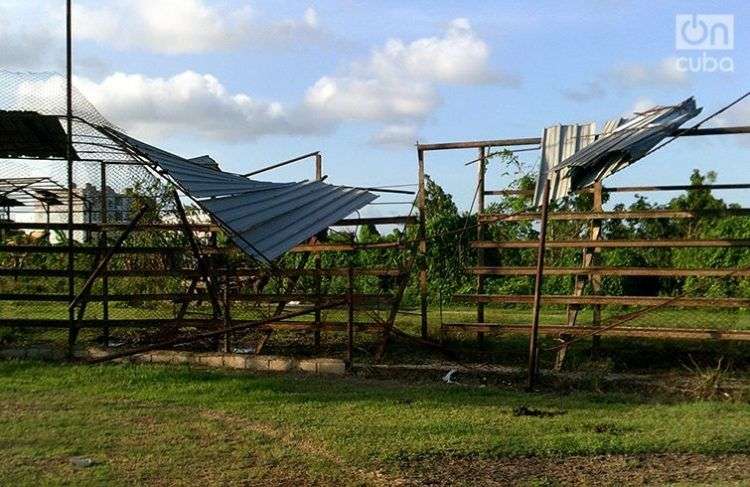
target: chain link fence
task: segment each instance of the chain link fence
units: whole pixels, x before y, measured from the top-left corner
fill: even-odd
[[[71,176],[68,172],[65,79],[56,73],[15,73],[0,71],[0,107],[3,116],[0,137],[12,142],[0,165],[0,208],[4,211],[0,248],[0,347],[6,351],[35,350],[54,356],[64,356],[73,340],[79,353],[93,346],[117,351],[183,340],[191,350],[227,350],[255,352],[266,342],[269,352],[345,354],[346,346],[345,328],[350,315],[345,306],[302,315],[276,333],[271,324],[194,341],[199,334],[270,318],[282,312],[293,312],[331,299],[345,299],[349,282],[345,275],[323,276],[317,284],[313,259],[292,254],[283,258],[277,270],[261,267],[231,246],[225,235],[210,225],[208,218],[185,200],[186,216],[195,227],[191,234],[202,250],[203,265],[194,254],[175,201],[174,190],[140,159],[102,132],[99,127],[114,128],[77,89],[73,91],[72,139],[74,152]],[[72,208],[73,296],[77,295],[140,209],[148,208],[135,230],[128,234],[74,311],[74,329],[70,328],[68,211]],[[390,305],[384,298],[370,303],[358,303],[354,318],[355,323],[383,323],[389,315]],[[356,276],[356,293],[386,294],[379,276]],[[358,324],[357,340],[372,342],[371,328]],[[340,266],[347,257],[324,257],[324,266]],[[286,268],[303,271],[301,276],[278,274]],[[318,340],[313,330],[337,331]],[[316,320],[321,324],[315,328],[304,326]],[[293,295],[288,299],[274,298],[279,295]],[[206,269],[211,282],[202,277]]]

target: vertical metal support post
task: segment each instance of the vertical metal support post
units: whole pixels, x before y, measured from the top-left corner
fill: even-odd
[[[419,287],[420,297],[421,335],[423,339],[428,339],[428,301],[427,270],[426,255],[427,251],[426,228],[426,199],[425,178],[424,151],[418,148],[418,191],[419,229],[419,242],[418,246],[419,260]]]
[[[582,274],[574,276],[574,283],[573,296],[583,296],[587,281],[591,283],[592,294],[598,294],[601,287],[601,277],[597,275]],[[555,370],[562,370],[568,349],[567,342],[572,338],[570,334],[561,334],[562,346],[558,350],[555,362]],[[582,253],[582,260],[581,264],[582,272],[595,264],[596,255],[601,250],[597,248],[583,248]],[[593,196],[592,211],[597,212],[602,211],[602,182],[596,182],[593,187]],[[579,304],[568,304],[567,309],[567,326],[576,326],[579,312],[583,306]],[[600,238],[602,220],[591,220],[589,227],[589,240],[596,240]],[[601,305],[592,305],[592,321],[595,326],[601,323]],[[595,355],[600,339],[600,335],[594,335],[592,351]]]
[[[106,346],[108,345],[110,336],[109,321],[109,304],[108,299],[109,285],[107,268],[106,265],[102,272],[102,317],[104,324],[102,337]],[[102,160],[100,170],[101,199],[100,210],[100,224],[105,226],[108,222],[108,200],[106,176],[106,163]],[[106,255],[107,251],[107,232],[102,228],[99,237],[99,243],[102,255]]]
[[[316,297],[316,306],[320,304],[322,256],[320,252],[316,252],[314,256],[313,255],[315,272],[313,278],[313,283],[314,293]],[[317,351],[320,348],[321,332],[319,328],[322,321],[322,313],[320,309],[316,309],[314,313],[314,318],[316,329],[314,332],[314,347]],[[319,182],[322,178],[322,155],[318,153],[315,156],[315,180]],[[322,233],[317,236],[322,237]]]
[[[227,266],[224,282],[223,293],[223,326],[226,330],[231,326],[230,303],[230,275],[229,266]],[[224,353],[230,353],[231,349],[231,334],[228,330],[224,335],[223,349]]]
[[[597,181],[594,186],[593,191],[593,211],[598,212],[603,211],[603,204],[602,185],[601,181]],[[591,224],[590,237],[591,240],[598,240],[601,236],[601,232],[602,220],[592,220]],[[591,275],[591,292],[595,295],[600,293],[601,287],[601,276],[597,275]],[[595,327],[601,324],[601,305],[594,305],[592,311],[592,323]],[[597,265],[598,255],[602,249],[599,248],[592,248],[589,254],[589,265]],[[599,334],[592,337],[592,353],[597,354],[601,338]]]
[[[353,365],[354,332],[354,272],[351,263],[348,268],[348,280],[347,299],[348,309],[347,332],[347,365],[350,370]]]
[[[479,159],[477,177],[477,212],[478,220],[480,215],[484,212],[485,206],[485,182],[486,162],[485,158],[486,152],[486,147],[480,147],[478,155]],[[477,302],[476,307],[477,314],[476,323],[485,323],[485,304],[481,302]],[[477,280],[476,294],[484,294],[484,276],[478,273]],[[477,264],[480,268],[485,265],[485,250],[480,247],[477,251]],[[477,230],[477,240],[481,241],[484,240],[484,225],[478,221]],[[477,337],[480,344],[484,344],[484,332],[478,332]]]
[[[66,146],[67,172],[67,186],[68,206],[67,210],[68,228],[67,234],[68,240],[68,260],[67,264],[68,278],[68,289],[69,303],[75,298],[75,264],[73,220],[73,185],[74,181],[73,166],[73,155],[72,119],[73,115],[72,100],[72,15],[71,0],[66,0],[66,118],[67,140]],[[68,356],[72,358],[77,334],[75,319],[75,309],[70,308],[69,313]]]
[[[527,381],[527,389],[531,390],[536,383],[538,371],[538,333],[541,304],[541,295],[543,278],[547,228],[550,185],[549,179],[546,179],[544,184],[542,205],[541,210],[541,219],[537,263],[535,277],[532,324],[529,343],[529,361]]]

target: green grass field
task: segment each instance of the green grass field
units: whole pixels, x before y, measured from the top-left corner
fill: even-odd
[[[391,485],[400,481],[418,484],[440,471],[439,483],[477,484],[488,471],[503,476],[508,472],[490,464],[543,462],[575,464],[607,453],[638,469],[654,454],[671,454],[677,459],[699,455],[703,463],[722,462],[723,467],[691,478],[728,481],[750,480],[748,467],[750,460],[750,404],[746,401],[726,402],[691,401],[648,395],[613,393],[534,394],[494,387],[453,386],[434,382],[409,383],[360,377],[338,378],[258,374],[150,365],[83,366],[9,361],[0,363],[0,477],[2,485],[176,485],[219,484],[272,485]],[[553,486],[557,476],[535,468],[518,482]],[[513,410],[522,405],[552,414],[548,417],[516,416]],[[88,468],[74,467],[68,459],[73,456],[91,457],[97,464]],[[665,475],[680,472],[676,462]]]

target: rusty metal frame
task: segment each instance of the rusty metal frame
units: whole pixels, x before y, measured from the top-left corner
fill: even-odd
[[[602,211],[602,193],[661,191],[680,191],[696,188],[692,185],[604,187],[600,184],[578,191],[594,193],[593,208],[588,212],[561,212],[529,211],[511,215],[484,213],[484,195],[528,195],[534,192],[514,189],[487,189],[482,168],[490,148],[507,148],[518,151],[537,150],[542,139],[536,137],[523,138],[417,144],[418,172],[421,192],[424,188],[424,161],[426,152],[459,149],[479,149],[479,156],[465,164],[480,162],[476,180],[482,195],[477,213],[477,239],[470,244],[477,252],[477,266],[469,270],[477,277],[477,294],[454,296],[477,306],[476,323],[441,324],[441,333],[452,329],[475,333],[479,339],[487,332],[509,333],[528,332],[530,336],[528,387],[533,385],[538,367],[536,337],[538,333],[552,333],[561,338],[561,344],[551,349],[557,351],[556,367],[562,367],[568,344],[588,336],[593,339],[595,351],[600,335],[630,336],[630,327],[623,329],[618,326],[649,312],[677,303],[689,306],[719,306],[734,307],[747,305],[744,300],[699,298],[687,299],[598,296],[601,276],[607,275],[698,276],[750,276],[750,269],[717,270],[713,269],[650,269],[597,267],[596,256],[602,248],[750,247],[750,239],[674,240],[600,240],[602,221],[608,219],[690,219],[705,216],[750,215],[750,208],[733,208],[714,212],[708,211],[650,210],[646,211]],[[485,224],[512,221],[540,221],[543,230],[547,220],[589,221],[589,240],[561,241],[554,240],[546,241],[546,231],[540,231],[540,241],[488,241],[482,236]],[[526,303],[533,304],[531,325],[505,325],[485,323],[483,304],[489,302]],[[483,277],[503,275],[535,275],[535,293],[530,296],[498,296],[483,294]],[[483,249],[501,249],[505,248],[536,248],[538,252],[537,267],[489,267],[484,264]],[[661,333],[657,330],[632,327],[632,337],[650,336],[667,338],[728,339],[745,340],[750,333],[721,333],[715,330],[674,329]],[[544,268],[543,250],[552,248],[581,248],[583,257],[581,268]],[[540,284],[545,275],[569,275],[574,277],[577,286],[572,296],[542,296]],[[538,313],[542,303],[568,304],[568,320],[565,326],[539,326]],[[750,126],[678,129],[671,137],[739,134],[750,134]],[[600,306],[611,303],[646,305],[646,309],[619,317],[612,323],[602,324]],[[594,307],[592,326],[581,326],[576,323],[578,309],[583,303]],[[749,189],[749,183],[701,185],[698,189]],[[588,282],[593,295],[583,296],[583,289]],[[420,244],[428,240],[420,234]],[[420,206],[422,221],[425,207]]]

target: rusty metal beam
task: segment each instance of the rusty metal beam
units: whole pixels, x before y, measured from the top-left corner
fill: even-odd
[[[403,216],[373,217],[355,218],[343,219],[331,226],[355,226],[362,225],[401,224],[414,224],[418,223],[418,217],[410,215]]]
[[[544,275],[554,275],[558,276],[571,275],[588,275],[630,277],[688,277],[692,276],[707,277],[750,277],[750,269],[722,269],[700,268],[655,268],[633,267],[622,268],[589,266],[585,268],[577,267],[545,267]],[[471,267],[470,271],[476,275],[495,276],[503,276],[534,275],[535,267],[499,267],[485,266],[483,267]]]
[[[391,249],[402,248],[405,246],[400,242],[383,242],[379,243],[360,244],[338,243],[301,244],[293,248],[290,252],[346,252],[377,249]]]
[[[750,247],[750,240],[734,239],[688,240],[683,239],[667,240],[571,240],[551,241],[547,242],[548,248],[644,248],[703,247],[711,248],[716,247]],[[474,248],[533,248],[538,244],[534,241],[473,241],[469,244]]]
[[[674,307],[709,307],[734,308],[750,306],[750,298],[732,298],[678,297],[675,301],[675,297],[631,296],[583,296],[561,295],[544,295],[540,298],[543,305],[564,305],[569,304],[592,305],[649,306],[672,301]],[[483,302],[488,303],[504,303],[533,304],[534,295],[506,295],[486,294],[482,295],[470,294],[453,295],[455,301],[465,303]]]
[[[670,185],[648,186],[603,187],[601,191],[605,193],[626,192],[646,192],[669,191],[704,190],[723,190],[746,189],[750,189],[750,183],[739,183],[735,184],[712,184],[690,185]],[[513,195],[533,195],[535,190],[509,189],[503,189],[499,190],[491,190],[485,191],[485,195],[494,195],[498,196]],[[575,193],[590,193],[594,191],[593,187],[588,187],[572,192]]]
[[[0,245],[0,252],[17,253],[40,253],[44,254],[55,253],[62,253],[67,252],[67,248],[63,246],[14,245]],[[188,247],[178,247],[170,246],[160,247],[141,246],[137,247],[123,247],[117,250],[116,254],[162,254],[184,252],[192,250]],[[94,255],[100,252],[99,247],[74,247],[74,254],[81,254]],[[224,249],[218,249],[218,251],[212,251],[212,249],[204,249],[204,253],[219,253]]]
[[[561,212],[554,212],[549,214],[549,220],[576,220],[619,219],[689,219],[703,217],[750,216],[750,208],[727,208],[729,209],[692,211],[686,210],[657,210],[623,211]],[[538,220],[542,217],[538,211],[513,214],[499,214],[485,213],[479,215],[479,221],[487,223]]]
[[[750,341],[750,330],[723,330],[703,328],[672,328],[650,327],[637,327],[625,326],[617,328],[612,328],[578,325],[574,327],[563,325],[540,325],[539,334],[544,336],[557,337],[561,335],[582,336],[589,336],[593,334],[616,337],[635,338],[683,339],[694,340],[717,340]],[[492,334],[514,334],[529,335],[530,325],[491,323],[478,324],[474,323],[446,323],[441,326],[447,332],[455,331],[460,332],[475,333],[480,331]]]
[[[550,189],[551,184],[549,179],[545,178],[543,190],[541,213],[541,222],[537,252],[537,263],[535,273],[532,316],[532,322],[530,331],[528,365],[526,388],[529,390],[533,389],[538,375],[538,331],[541,307],[542,305],[542,286],[544,274],[543,274],[545,259],[548,216]]]
[[[423,151],[447,150],[452,149],[477,149],[483,147],[496,147],[526,145],[538,145],[542,142],[540,137],[529,137],[524,138],[485,140],[452,142],[425,144],[417,144],[417,149]],[[717,135],[750,134],[750,126],[737,126],[735,127],[705,128],[693,129],[676,129],[670,136],[696,136]]]

